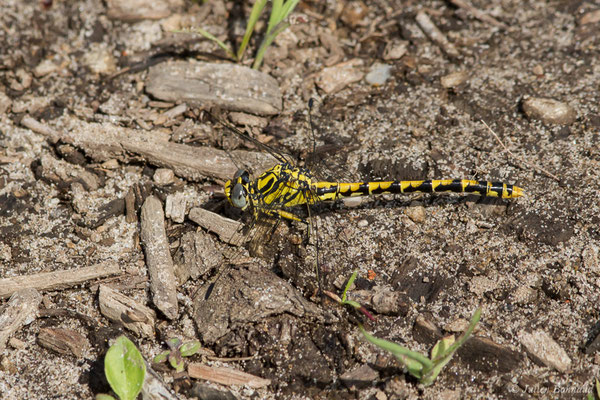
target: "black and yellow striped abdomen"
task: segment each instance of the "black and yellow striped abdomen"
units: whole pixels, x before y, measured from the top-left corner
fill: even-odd
[[[225,184],[225,193],[231,204],[244,210],[248,208],[256,215],[260,212],[273,216],[277,215],[286,219],[303,220],[283,208],[316,203],[322,201],[333,201],[346,197],[352,197],[384,194],[453,192],[458,193],[472,193],[488,197],[497,197],[507,199],[523,196],[523,190],[517,186],[495,182],[460,179],[448,180],[381,181],[359,182],[352,183],[342,182],[314,182],[309,170],[299,167],[294,167],[288,163],[280,163],[262,173],[255,181],[250,181],[247,171],[237,171],[235,178]]]
[[[420,192],[425,193],[447,192],[464,193],[472,193],[489,197],[498,197],[507,199],[519,197],[523,195],[522,189],[516,186],[497,182],[482,181],[459,179],[452,180],[428,180],[406,181],[379,181],[350,183],[336,182],[316,182],[312,184],[317,198],[322,201],[335,200],[345,197],[365,196],[375,194],[394,194]]]

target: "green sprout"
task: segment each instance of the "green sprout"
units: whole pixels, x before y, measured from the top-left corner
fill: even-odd
[[[300,0],[273,0],[268,25],[262,41],[257,52],[252,68],[257,70],[262,63],[265,51],[279,34],[289,27],[290,23],[285,20],[289,17]],[[249,42],[258,21],[263,12],[268,0],[257,0],[252,9],[246,27],[245,33],[237,53],[233,51],[230,47],[202,28],[195,28],[188,30],[191,32],[196,32],[213,41],[226,52],[227,55],[238,63],[242,61]]]
[[[588,394],[587,396],[587,400],[593,400],[600,399],[600,382],[597,378],[595,381],[595,395],[593,392]]]
[[[140,392],[145,378],[146,370],[146,366],[143,358],[139,351],[133,342],[122,334],[108,350],[105,357],[105,375],[107,380],[115,394],[122,400],[134,400]],[[100,394],[96,396],[97,400],[115,399],[111,396],[106,394]]]
[[[456,341],[453,335],[445,337],[438,341],[431,352],[431,359],[417,352],[414,352],[393,342],[377,338],[367,333],[363,327],[359,326],[360,330],[368,341],[384,350],[391,352],[407,369],[409,373],[420,381],[423,385],[427,386],[432,384],[439,374],[444,366],[449,362],[455,352],[464,344],[475,328],[481,317],[481,306],[475,312],[466,331]]]
[[[342,298],[340,298],[335,294],[331,292],[327,291],[322,292],[343,306],[349,306],[361,312],[368,318],[372,321],[375,321],[375,318],[370,314],[366,308],[359,303],[355,301],[347,299],[347,294],[349,290],[357,276],[358,271],[354,271],[347,283],[342,294]]]
[[[172,338],[166,341],[166,342],[170,350],[165,350],[154,357],[153,362],[157,364],[168,361],[178,374],[184,370],[184,364],[183,357],[188,357],[197,353],[200,348],[200,342],[196,340],[184,343],[179,338]]]

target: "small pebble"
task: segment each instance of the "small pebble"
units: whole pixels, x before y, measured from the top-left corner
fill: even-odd
[[[33,79],[32,75],[27,72],[23,68],[16,70],[14,79],[9,79],[10,84],[10,88],[16,91],[22,91],[28,89],[31,85]]]
[[[13,337],[14,338],[10,338],[8,342],[11,347],[15,349],[22,349],[26,347],[26,343],[18,339]]]
[[[367,5],[361,1],[351,1],[343,9],[340,17],[343,22],[351,27],[355,27],[360,26],[365,24],[364,18],[368,15],[369,9]]]
[[[538,64],[539,65],[534,66],[532,70],[533,74],[539,77],[543,76],[544,74],[544,70],[542,66]]]
[[[554,368],[561,372],[567,372],[571,365],[571,360],[565,351],[549,334],[542,330],[538,330],[533,332],[521,332],[519,335],[519,340],[533,360],[548,367]]]
[[[523,103],[522,107],[525,114],[531,119],[536,119],[548,124],[555,124],[568,125],[572,123],[576,120],[577,114],[575,110],[567,104],[553,99],[545,98],[528,98]]]
[[[35,77],[39,78],[47,75],[51,73],[57,71],[58,67],[52,60],[48,59],[46,59],[36,66],[33,72]]]
[[[362,59],[354,59],[329,67],[323,69],[318,75],[316,79],[316,84],[328,94],[332,94],[341,90],[352,83],[359,81],[363,78],[364,74],[360,68],[363,64]]]
[[[91,50],[84,54],[83,59],[84,64],[94,73],[99,74],[103,74],[107,75],[111,74],[115,72],[117,68],[116,60],[108,49],[104,48],[97,48]]]
[[[457,71],[444,76],[441,79],[441,85],[445,88],[454,88],[459,86],[465,82],[468,78],[468,73],[465,71]]]
[[[363,219],[359,221],[357,225],[358,225],[359,228],[364,228],[368,226],[369,224],[367,220],[365,219]]]
[[[383,55],[383,59],[387,61],[400,59],[406,54],[408,42],[406,41],[402,41],[398,42],[389,42],[384,50]]]
[[[10,108],[12,104],[12,100],[2,91],[0,91],[0,114],[3,114],[7,112]]]
[[[102,168],[108,169],[110,170],[115,169],[119,167],[119,164],[117,160],[115,159],[110,159],[101,164]]]
[[[600,22],[600,9],[598,9],[584,14],[579,20],[579,24],[582,25],[588,24],[592,24]]]
[[[424,207],[422,206],[411,206],[407,208],[406,208],[404,212],[413,222],[418,223],[422,223],[425,221],[426,217],[426,212]]]
[[[155,172],[153,176],[153,181],[158,185],[162,186],[172,184],[174,181],[174,172],[170,169],[162,168],[158,168]]]
[[[144,0],[107,0],[107,13],[110,18],[117,19],[130,22],[148,19],[154,20],[164,18],[169,16],[171,12],[169,8],[169,2],[166,0],[154,0],[149,2]]]
[[[371,68],[368,74],[366,75],[365,80],[370,84],[376,86],[382,86],[385,82],[391,75],[390,73],[392,66],[387,64],[375,63]]]
[[[449,323],[444,326],[444,330],[454,333],[464,332],[467,328],[469,325],[469,321],[466,320],[462,318],[458,318]]]

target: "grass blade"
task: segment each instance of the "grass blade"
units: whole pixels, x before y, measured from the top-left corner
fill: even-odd
[[[192,28],[194,29],[174,31],[172,32],[191,32],[198,33],[210,40],[214,42],[226,52],[227,56],[233,60],[237,60],[236,56],[230,48],[223,42],[208,32],[201,28]]]
[[[237,53],[237,57],[233,57],[240,63],[242,59],[257,22],[268,0],[258,0],[254,5],[251,12],[243,39]]]

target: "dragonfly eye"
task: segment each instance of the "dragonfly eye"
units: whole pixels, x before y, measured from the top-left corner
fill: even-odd
[[[249,172],[243,169],[238,169],[235,174],[233,178],[233,181],[237,181],[240,177],[242,181],[244,183],[248,183],[249,181]]]
[[[230,197],[231,203],[232,205],[237,208],[244,209],[247,205],[246,193],[244,188],[242,184],[238,183],[236,184],[235,184],[231,193],[231,199]]]

